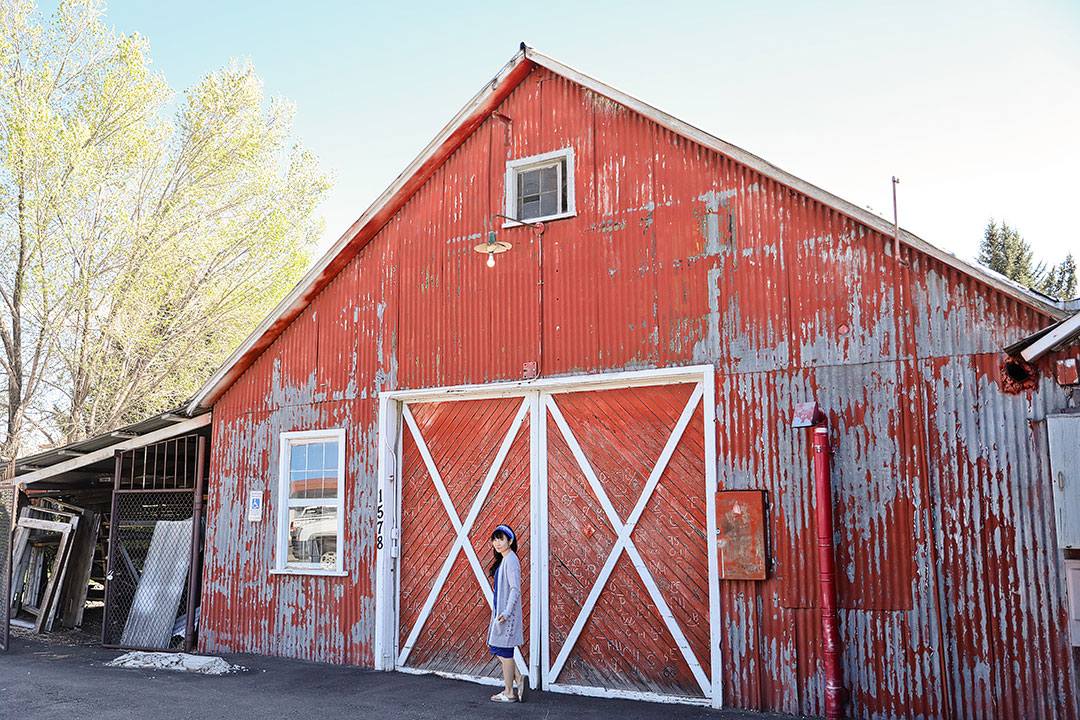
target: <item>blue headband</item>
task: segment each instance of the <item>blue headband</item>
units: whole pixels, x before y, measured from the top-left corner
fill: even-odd
[[[515,536],[512,530],[506,525],[500,525],[496,527],[495,532],[503,531],[507,535],[509,536],[511,542],[515,541]]]

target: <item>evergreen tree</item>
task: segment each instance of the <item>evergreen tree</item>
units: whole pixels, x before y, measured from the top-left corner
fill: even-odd
[[[1059,297],[1066,299],[1071,299],[1077,297],[1077,268],[1072,253],[1069,253],[1060,267],[1065,275],[1064,285],[1060,288]]]
[[[1017,230],[1004,222],[998,223],[991,218],[985,229],[978,260],[983,265],[1023,285],[1053,297],[1071,299],[1076,293],[1077,283],[1076,264],[1070,252],[1060,265],[1047,267],[1046,263],[1035,264],[1031,247]]]
[[[1073,256],[1069,253],[1060,265],[1050,269],[1043,280],[1036,288],[1045,294],[1063,299],[1072,299],[1076,294],[1077,283],[1076,266]]]
[[[1031,287],[1035,285],[1037,268],[1032,265],[1033,251],[1017,230],[1004,222],[999,225],[992,218],[986,226],[982,243],[980,249],[979,262],[993,270],[1026,286]]]

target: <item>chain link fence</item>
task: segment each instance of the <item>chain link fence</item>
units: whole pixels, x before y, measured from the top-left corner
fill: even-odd
[[[107,591],[102,637],[104,646],[146,649],[179,649],[184,648],[188,626],[188,594],[194,524],[194,490],[126,491],[120,490],[114,493]]]

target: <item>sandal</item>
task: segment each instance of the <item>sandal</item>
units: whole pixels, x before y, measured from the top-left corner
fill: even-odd
[[[516,698],[518,702],[525,702],[529,691],[529,681],[527,673],[520,676],[517,688]]]
[[[512,695],[507,695],[504,691],[491,696],[491,700],[495,702],[517,702],[517,698]]]

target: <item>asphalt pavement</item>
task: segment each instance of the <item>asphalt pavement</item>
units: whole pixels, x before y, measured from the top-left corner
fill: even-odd
[[[68,646],[33,637],[13,636],[9,653],[0,653],[0,718],[16,720],[145,720],[151,718],[247,719],[294,718],[301,720],[325,720],[366,718],[425,720],[508,718],[573,718],[577,720],[641,720],[652,718],[667,720],[793,720],[790,716],[712,710],[698,707],[531,692],[525,704],[497,704],[488,700],[496,688],[441,677],[379,672],[356,668],[246,655],[224,656],[230,662],[247,670],[222,676],[112,668],[105,664],[123,653],[98,647]]]

